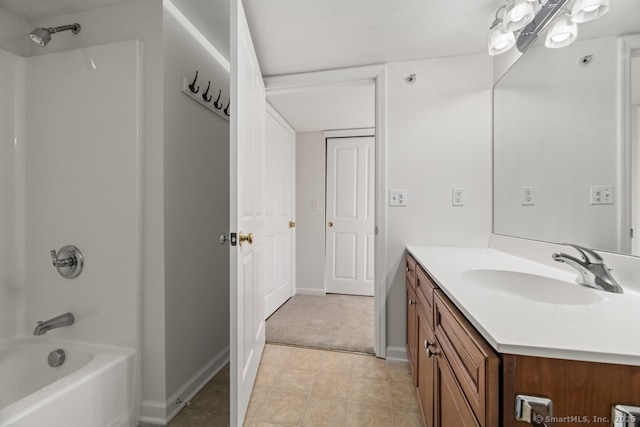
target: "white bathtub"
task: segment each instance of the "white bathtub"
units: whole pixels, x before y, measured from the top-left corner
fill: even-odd
[[[73,342],[56,341],[43,337],[26,337],[8,340],[0,343],[0,427],[76,427],[130,427],[136,424],[132,418],[134,369],[134,354],[132,350]],[[50,352],[60,348],[66,352],[66,361],[56,369],[48,366],[47,358]]]

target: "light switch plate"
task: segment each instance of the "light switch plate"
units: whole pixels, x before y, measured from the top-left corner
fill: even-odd
[[[590,205],[614,205],[614,185],[594,185],[590,187]]]
[[[402,207],[407,206],[407,190],[390,190],[389,195],[389,206],[398,207]]]

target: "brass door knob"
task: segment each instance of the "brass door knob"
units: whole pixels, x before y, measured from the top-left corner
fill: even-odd
[[[241,247],[244,242],[248,242],[251,245],[253,242],[253,235],[254,234],[250,233],[247,235],[243,235],[245,234],[241,231],[239,234],[239,243]]]
[[[333,222],[328,222],[328,226],[329,228],[333,227]]]
[[[294,228],[296,227],[296,223],[293,221],[289,221],[289,228]]]

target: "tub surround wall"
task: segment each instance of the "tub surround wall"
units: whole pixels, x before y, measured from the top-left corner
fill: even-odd
[[[0,97],[4,102],[0,103],[0,198],[3,202],[3,207],[0,211],[0,341],[17,335],[18,322],[23,294],[22,268],[17,268],[24,264],[24,230],[23,223],[24,204],[23,191],[19,190],[23,183],[23,169],[17,166],[23,163],[24,149],[23,138],[24,122],[24,59],[0,49]]]
[[[387,333],[387,357],[406,359],[405,349],[406,297],[405,291],[404,248],[411,244],[442,246],[486,247],[491,228],[491,89],[493,78],[492,59],[486,54],[388,64],[387,72],[387,189],[407,189],[408,207],[387,207]],[[464,207],[452,207],[452,187],[464,187]],[[416,84],[408,85],[404,79],[414,72],[417,76]]]
[[[22,333],[30,336],[37,321],[44,320],[69,311],[75,315],[75,324],[71,327],[58,329],[48,333],[66,339],[115,345],[135,349],[139,338],[138,322],[140,259],[140,184],[141,164],[138,134],[138,41],[132,41],[86,48],[27,58],[26,117],[30,117],[26,135],[26,257],[28,264],[25,276],[26,289],[25,316]],[[62,278],[51,264],[49,250],[57,250],[65,244],[74,244],[83,252],[85,265],[81,275],[72,280]]]
[[[195,70],[199,70],[200,97],[211,80],[210,95],[217,99],[218,90],[222,90],[221,103],[227,104],[229,93],[229,74],[194,38],[166,8],[163,20],[164,72],[164,164],[165,306],[166,398],[164,418],[172,418],[181,407],[176,406],[176,399],[188,400],[229,360],[229,246],[217,243],[219,234],[229,231],[229,121],[223,119],[182,93],[183,77],[193,78]],[[150,415],[145,404],[143,415]]]
[[[302,132],[296,134],[296,283],[296,294],[324,295],[325,253],[325,167],[326,147],[325,138],[323,132]],[[313,202],[318,202],[318,209],[314,211],[312,206]]]

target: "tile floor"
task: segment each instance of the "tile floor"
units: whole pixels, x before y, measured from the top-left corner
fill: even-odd
[[[244,425],[249,427],[306,426],[387,426],[420,427],[424,425],[419,410],[407,363],[388,362],[371,356],[267,344],[261,362]],[[227,426],[229,422],[228,403],[228,369],[227,367],[203,388],[187,407],[170,423],[171,427]]]

